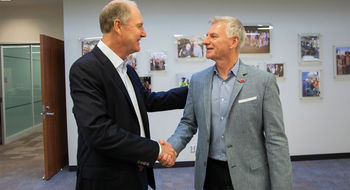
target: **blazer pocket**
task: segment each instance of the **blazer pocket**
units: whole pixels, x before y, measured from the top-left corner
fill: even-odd
[[[257,96],[252,97],[238,100],[238,103],[243,103],[252,101],[257,99]]]
[[[267,165],[267,161],[266,157],[258,156],[255,157],[250,160],[250,166],[251,170],[255,170],[265,166]]]

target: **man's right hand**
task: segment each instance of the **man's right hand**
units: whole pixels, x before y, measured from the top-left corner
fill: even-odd
[[[161,146],[162,150],[161,154],[159,155],[157,159],[163,166],[168,167],[172,167],[175,163],[177,155],[176,151],[173,149],[172,145],[167,142],[163,140],[160,140],[158,141]]]

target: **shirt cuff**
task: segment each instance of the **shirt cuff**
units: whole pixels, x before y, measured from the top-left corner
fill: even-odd
[[[159,152],[158,156],[161,155],[162,151],[161,144],[160,146],[159,142],[157,142],[159,146]]]

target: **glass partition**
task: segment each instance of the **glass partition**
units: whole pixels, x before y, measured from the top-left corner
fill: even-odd
[[[34,125],[38,125],[38,124],[42,123],[42,119],[40,114],[42,110],[42,106],[41,87],[41,75],[40,56],[40,47],[39,45],[37,46],[32,46],[32,57],[33,77],[33,94],[34,112],[33,110],[34,118]]]
[[[23,131],[34,127],[42,122],[40,115],[41,109],[41,86],[40,63],[40,45],[13,45],[9,46],[4,45],[2,48],[2,65],[3,73],[2,82],[3,86],[4,116],[5,138],[10,137]]]
[[[32,114],[33,116],[32,105],[32,95],[31,72],[31,63],[30,46],[8,46],[3,48],[4,72],[4,83],[5,103],[6,133],[6,137],[13,135],[30,127],[32,127],[33,123]]]

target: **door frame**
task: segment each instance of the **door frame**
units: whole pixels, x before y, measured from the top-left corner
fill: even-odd
[[[3,77],[3,55],[2,57],[3,51],[3,47],[0,43],[0,81],[1,85],[0,92],[1,97],[0,98],[1,99],[0,106],[0,117],[1,135],[1,140],[0,144],[5,144],[6,142],[6,138],[5,140],[6,134],[5,136],[6,132],[5,121],[4,102],[4,93],[3,95],[4,89],[4,81],[2,75]]]

